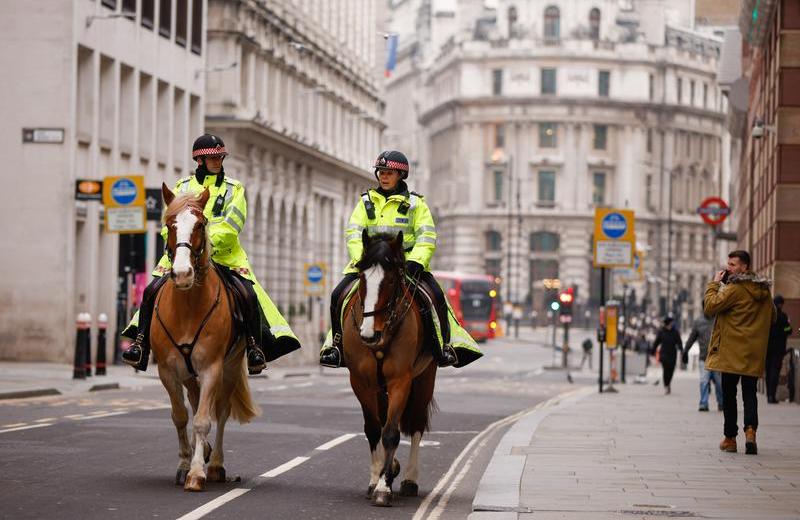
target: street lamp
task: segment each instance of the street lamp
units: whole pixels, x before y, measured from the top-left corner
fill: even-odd
[[[495,164],[505,164],[508,175],[507,234],[507,274],[506,278],[508,283],[507,294],[509,302],[512,302],[512,242],[513,220],[512,201],[514,176],[513,175],[513,156],[509,155],[507,158],[502,147],[496,147],[491,156],[491,162]],[[519,191],[517,194],[517,203],[519,207]]]

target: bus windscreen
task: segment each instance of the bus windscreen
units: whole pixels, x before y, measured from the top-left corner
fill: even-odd
[[[488,320],[490,315],[492,303],[492,299],[490,294],[491,286],[490,282],[482,280],[464,280],[461,284],[461,306],[464,320]]]

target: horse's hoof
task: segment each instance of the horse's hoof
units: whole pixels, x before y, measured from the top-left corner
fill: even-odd
[[[212,447],[210,443],[206,441],[204,444],[204,460],[206,464],[209,462],[212,451]]]
[[[368,487],[365,498],[368,500],[372,499],[374,490],[375,490],[376,485],[371,483]]]
[[[377,491],[374,495],[375,498],[374,503],[375,506],[383,507],[387,507],[391,506],[392,493],[389,491]]]
[[[409,480],[405,480],[401,482],[400,495],[404,497],[414,497],[418,496],[418,486],[416,482]]]
[[[206,472],[206,477],[208,482],[226,482],[226,472],[224,467],[215,467],[209,466]]]
[[[395,458],[392,463],[391,469],[392,473],[392,480],[397,477],[400,473],[401,470],[401,466],[398,460]]]
[[[206,478],[199,476],[188,475],[184,488],[185,491],[192,491],[196,492],[203,491],[205,487]]]
[[[185,484],[188,471],[187,469],[178,469],[176,473],[175,480],[175,485],[182,486]]]

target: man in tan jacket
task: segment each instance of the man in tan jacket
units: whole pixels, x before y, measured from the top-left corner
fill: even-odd
[[[757,454],[756,433],[758,425],[756,386],[758,378],[763,374],[770,326],[777,319],[770,292],[770,281],[750,271],[751,260],[748,251],[732,251],[728,256],[727,268],[718,272],[707,286],[704,299],[704,310],[706,315],[716,317],[705,366],[709,370],[715,370],[722,373],[724,424],[724,438],[720,444],[721,451],[737,452],[736,437],[738,432],[736,395],[738,382],[741,381],[747,454]]]

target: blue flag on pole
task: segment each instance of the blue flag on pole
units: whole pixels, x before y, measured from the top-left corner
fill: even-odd
[[[385,77],[390,77],[391,73],[394,69],[396,65],[398,41],[398,34],[389,34],[386,40],[386,49],[387,53],[385,71]]]

